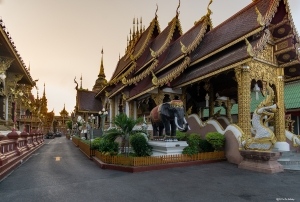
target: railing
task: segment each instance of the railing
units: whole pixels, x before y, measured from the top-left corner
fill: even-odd
[[[183,162],[193,161],[206,160],[213,160],[226,159],[224,151],[218,152],[212,152],[200,153],[190,156],[185,154],[171,155],[158,156],[142,157],[134,157],[112,156],[103,154],[96,150],[95,155],[95,156],[103,162],[105,163],[129,166],[146,166],[164,164]]]
[[[81,151],[84,153],[89,157],[94,156],[95,154],[95,150],[91,150],[90,147],[90,145],[86,143],[84,143],[84,142],[80,140],[78,143],[78,145]]]
[[[43,142],[43,135],[41,134],[33,134],[19,135],[15,132],[11,132],[13,133],[10,133],[4,138],[0,141],[0,176],[2,172],[2,166],[3,166],[9,163],[13,159],[27,153],[27,151],[31,150],[31,148]]]
[[[77,146],[79,146],[79,143],[80,139],[78,137],[74,136],[72,138],[72,142]]]

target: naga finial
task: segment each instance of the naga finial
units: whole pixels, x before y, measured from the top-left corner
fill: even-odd
[[[76,85],[75,89],[78,90],[78,84],[76,80],[76,76],[75,75],[74,82]]]
[[[180,12],[178,11],[180,6],[180,0],[179,1],[179,2],[176,12],[177,17],[178,16]]]
[[[246,37],[245,40],[247,47],[247,52],[252,58],[254,55],[254,54],[252,46],[248,40],[247,39]]]
[[[257,17],[257,22],[258,22],[260,26],[264,26],[265,24],[263,20],[263,18],[260,12],[257,7],[256,5],[255,9],[258,16]]]
[[[152,83],[153,85],[157,85],[158,84],[158,80],[154,73],[152,72],[154,71],[151,71],[153,79],[152,77]]]
[[[180,41],[181,48],[181,52],[185,54],[187,53],[187,47]]]
[[[156,7],[155,17],[157,17],[158,8],[158,4],[156,4],[157,9]]]
[[[209,7],[210,5],[211,3],[212,5],[213,0],[210,0],[210,1],[207,7],[207,16],[210,16],[212,12]]]
[[[122,82],[125,86],[127,83],[126,77],[124,76],[123,75]]]
[[[151,55],[154,59],[156,56],[155,50],[154,52],[151,48],[150,48],[149,47],[151,54]]]

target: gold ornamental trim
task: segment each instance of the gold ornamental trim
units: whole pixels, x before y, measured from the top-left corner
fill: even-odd
[[[279,66],[279,67],[284,68],[288,67],[293,65],[300,64],[300,61],[298,60],[294,60],[290,62],[289,62]]]
[[[293,47],[288,47],[290,48],[286,48],[274,53],[275,56],[280,55],[280,54],[296,49]]]
[[[173,18],[171,22],[172,22],[171,28],[165,41],[161,47],[156,51],[155,50],[155,55],[156,59],[158,57],[166,50],[170,43],[173,37],[176,27],[180,28],[179,29],[180,35],[182,35],[182,31],[180,22],[178,18],[178,16],[177,16]],[[153,56],[151,52],[152,58]]]
[[[264,20],[263,20],[265,25],[268,26],[269,26],[275,14],[276,13],[279,6],[280,1],[276,0],[271,2],[273,3],[272,4],[269,9],[264,18]]]
[[[300,80],[300,76],[296,76],[298,77],[288,78],[290,79],[285,79],[286,82],[292,82],[290,81]]]
[[[143,79],[151,73],[151,71],[153,71],[158,64],[159,61],[156,58],[154,61],[149,68],[148,68],[140,74],[137,76],[128,80],[127,81],[126,85],[129,85],[134,84],[142,80]]]
[[[206,55],[201,58],[200,58],[192,63],[191,62],[191,66],[200,62],[220,52],[238,43],[242,41],[246,38],[248,38],[248,37],[253,35],[261,31],[262,29],[262,27],[260,27],[251,32],[237,39],[232,42],[231,42],[224,46]]]
[[[167,76],[160,79],[158,79],[157,84],[157,85],[162,86],[169,83],[170,82],[181,74],[189,65],[191,60],[190,57],[186,57],[182,63],[169,74]]]
[[[177,88],[178,88],[191,84],[205,79],[216,75],[228,70],[232,69],[236,67],[251,61],[252,59],[253,58],[248,58],[248,59],[241,61],[225,67],[218,70],[205,75],[189,81],[177,86],[174,87]],[[190,67],[192,65],[191,63]]]
[[[290,34],[282,38],[280,38],[275,40],[275,43],[278,43],[290,38],[294,36],[293,34]]]

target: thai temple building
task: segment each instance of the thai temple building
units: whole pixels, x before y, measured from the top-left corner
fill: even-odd
[[[47,99],[44,92],[43,96],[40,100],[37,90],[37,97],[35,98],[31,91],[35,86],[37,89],[36,82],[39,80],[33,80],[30,74],[30,64],[27,68],[17,49],[15,44],[1,18],[0,21],[0,102],[2,107],[0,107],[0,134],[5,136],[13,130],[18,132],[25,131],[29,133],[38,131],[42,133],[44,127],[47,119]]]
[[[54,132],[58,132],[63,134],[67,134],[68,130],[67,125],[66,127],[66,122],[70,121],[71,120],[71,116],[69,116],[69,112],[65,109],[65,105],[64,103],[64,108],[59,112],[60,116],[54,116],[53,126],[53,130]]]
[[[157,105],[174,100],[180,99],[187,112],[187,120],[191,129],[187,133],[196,133],[202,136],[209,132],[217,131],[225,135],[226,143],[237,150],[242,147],[263,151],[273,149],[284,151],[297,150],[300,143],[299,133],[300,91],[300,67],[299,36],[295,28],[289,6],[288,0],[253,0],[250,4],[214,28],[211,18],[210,1],[207,7],[207,13],[197,19],[193,19],[195,25],[186,32],[182,32],[179,13],[180,3],[173,17],[165,28],[161,30],[158,19],[157,9],[149,26],[143,29],[141,20],[134,20],[132,31],[128,40],[125,54],[120,57],[111,79],[107,83],[105,79],[102,54],[99,76],[92,91],[76,87],[77,92],[76,103],[76,114],[87,116],[101,110],[103,106],[109,113],[107,124],[119,113],[125,113],[129,116],[136,118],[145,116],[151,129],[149,118],[151,110]],[[266,130],[270,136],[259,143],[252,139],[262,130]],[[229,161],[241,161],[236,159],[231,159],[227,157]],[[259,114],[261,119],[255,119]]]

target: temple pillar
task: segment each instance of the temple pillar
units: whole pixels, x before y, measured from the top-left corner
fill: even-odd
[[[231,111],[233,103],[232,105],[231,101],[229,97],[228,100],[225,102],[227,102],[226,105],[226,115],[229,120],[230,123],[232,123],[232,120]]]
[[[135,101],[133,101],[133,118],[136,119],[137,119],[137,102]]]
[[[289,151],[290,149],[289,145],[286,141],[285,130],[285,116],[284,97],[284,79],[282,75],[283,69],[284,68],[280,68],[279,70],[278,68],[279,75],[277,79],[276,88],[276,101],[278,109],[276,111],[274,119],[275,119],[274,132],[277,139],[277,141],[274,146],[274,148],[283,151]]]
[[[110,105],[110,118],[109,116],[110,127],[112,127],[112,120],[114,116],[115,118],[115,104],[114,99],[109,99]]]
[[[246,136],[243,138],[247,139],[251,137],[251,130],[250,109],[250,88],[251,84],[250,71],[250,67],[248,66],[243,66],[240,68],[235,69],[235,74],[238,85],[238,125],[242,130]]]
[[[211,83],[209,90],[209,117],[213,117],[214,113],[215,100],[214,91],[213,85]]]

